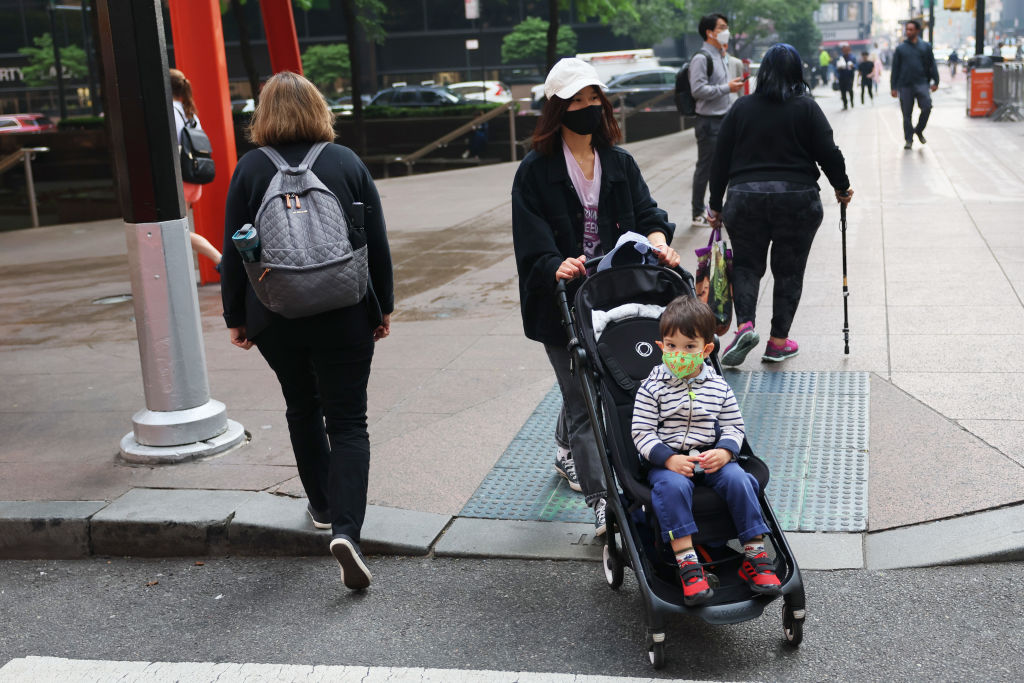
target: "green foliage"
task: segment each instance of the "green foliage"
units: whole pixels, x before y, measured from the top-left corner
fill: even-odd
[[[303,71],[306,77],[316,85],[323,93],[336,92],[335,83],[339,78],[350,78],[351,74],[349,52],[349,46],[344,43],[325,45],[313,45],[306,49],[302,56]]]
[[[819,0],[794,0],[785,6],[785,14],[775,20],[775,27],[780,41],[788,43],[795,47],[804,61],[812,65],[817,64],[816,58],[822,38],[821,32],[814,20],[813,15],[820,5]]]
[[[628,35],[641,47],[653,46],[666,38],[674,39],[692,30],[693,21],[685,9],[685,0],[637,0],[634,5],[632,14],[628,12],[622,12],[611,22],[614,35]]]
[[[543,62],[546,53],[548,22],[536,17],[530,17],[513,28],[512,32],[504,36],[501,51],[503,63],[516,62]],[[557,55],[568,56],[574,54],[576,47],[576,36],[573,30],[568,25],[563,25],[558,28]]]
[[[97,129],[104,128],[106,120],[104,117],[94,116],[82,116],[78,117],[69,117],[62,119],[57,122],[57,126],[59,130],[70,130]]]
[[[29,64],[22,69],[24,81],[30,86],[42,86],[51,84],[55,81],[54,58],[52,37],[49,33],[33,38],[34,47],[21,47],[18,52],[29,59]],[[83,49],[76,44],[60,47],[60,56],[64,73],[71,78],[83,78],[88,74],[87,58]]]
[[[503,105],[498,103],[487,102],[433,107],[396,107],[376,105],[364,107],[364,116],[369,119],[398,118],[452,117],[474,115],[480,111],[488,111]],[[343,120],[340,116],[339,120]]]

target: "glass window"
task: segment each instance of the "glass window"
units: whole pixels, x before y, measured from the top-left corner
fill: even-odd
[[[19,127],[17,120],[6,118],[8,119],[0,119],[0,129],[15,128]]]
[[[860,4],[851,2],[852,3],[846,3],[845,8],[845,21],[852,22],[856,22],[860,20]]]
[[[386,105],[390,104],[394,97],[395,93],[392,89],[381,93],[373,102],[376,105]]]
[[[824,23],[833,23],[839,21],[839,3],[823,3],[818,11],[815,13],[817,22]]]
[[[413,90],[404,90],[394,93],[391,102],[395,104],[403,104],[414,103],[418,101],[417,91]]]
[[[428,105],[436,105],[441,104],[441,97],[434,91],[425,90],[421,92],[421,98],[424,103]]]

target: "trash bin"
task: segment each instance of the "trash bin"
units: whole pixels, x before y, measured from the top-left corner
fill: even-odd
[[[982,117],[987,116],[993,112],[995,108],[993,96],[993,80],[994,76],[993,61],[991,57],[984,55],[976,55],[968,60],[967,89],[967,116],[972,117]]]

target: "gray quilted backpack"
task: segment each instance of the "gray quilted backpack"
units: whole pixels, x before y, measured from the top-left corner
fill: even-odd
[[[359,247],[354,249],[349,221],[337,196],[324,185],[311,169],[316,160],[328,143],[322,141],[312,147],[298,166],[292,168],[277,151],[270,147],[260,147],[278,169],[263,198],[254,223],[259,239],[259,259],[254,262],[243,262],[251,283],[259,299],[268,309],[287,318],[304,317],[358,303],[366,295],[368,272],[367,251],[363,235],[359,235]]]

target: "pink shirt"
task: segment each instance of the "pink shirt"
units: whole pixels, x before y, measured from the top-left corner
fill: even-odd
[[[590,258],[602,253],[598,231],[597,220],[601,181],[601,168],[599,155],[595,152],[593,178],[589,180],[585,177],[584,172],[577,162],[567,144],[563,138],[562,145],[568,171],[571,180],[583,208],[584,218],[584,233],[583,237],[584,255]]]

